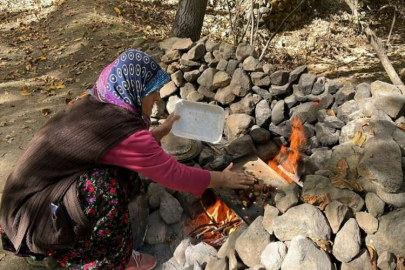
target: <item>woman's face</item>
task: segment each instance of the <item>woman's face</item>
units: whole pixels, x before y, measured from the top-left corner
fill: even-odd
[[[142,99],[142,111],[143,115],[150,117],[151,116],[154,103],[160,100],[161,99],[160,96],[159,91],[155,91]]]

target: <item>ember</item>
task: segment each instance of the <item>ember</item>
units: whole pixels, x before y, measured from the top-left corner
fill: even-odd
[[[228,206],[226,206],[217,196],[215,203],[207,208],[201,203],[204,209],[204,213],[201,214],[194,219],[190,221],[188,225],[185,229],[185,233],[186,233],[192,237],[205,242],[215,247],[220,247],[230,234],[238,228],[243,223]]]
[[[289,148],[282,146],[280,151],[278,155],[272,160],[268,163],[271,168],[279,174],[290,183],[297,182],[295,183],[300,184],[299,177],[297,173],[298,163],[300,159],[300,149],[306,145],[306,140],[305,136],[303,132],[303,127],[301,122],[297,117],[291,121],[292,133],[289,139],[290,144]]]

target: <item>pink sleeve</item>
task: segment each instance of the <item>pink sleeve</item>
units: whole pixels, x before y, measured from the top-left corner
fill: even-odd
[[[164,151],[155,139],[150,131],[142,130],[131,135],[120,143],[109,150],[101,159],[102,164],[114,165],[126,168],[138,172],[156,182],[166,187],[174,190],[190,192],[196,197],[201,196],[210,183],[210,175],[209,171],[204,170],[187,166],[178,162],[175,158],[164,152]]]

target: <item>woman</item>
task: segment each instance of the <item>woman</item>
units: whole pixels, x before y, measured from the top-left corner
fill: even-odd
[[[55,258],[61,266],[86,269],[152,269],[156,263],[156,259],[149,255],[132,252],[132,237],[128,216],[128,204],[138,182],[136,173],[140,173],[166,187],[174,190],[190,192],[199,197],[208,187],[246,188],[254,182],[250,177],[229,171],[232,165],[222,172],[211,172],[179,164],[175,159],[164,152],[159,143],[162,137],[168,134],[179,116],[170,115],[161,126],[149,131],[149,117],[154,103],[160,99],[158,90],[169,81],[169,77],[151,57],[137,50],[127,50],[104,69],[88,97],[81,99],[53,117],[38,131],[17,163],[13,172],[8,179],[4,190],[0,212],[0,222],[4,247],[22,256],[49,256]]]

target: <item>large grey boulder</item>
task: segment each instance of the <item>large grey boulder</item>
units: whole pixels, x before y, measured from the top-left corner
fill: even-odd
[[[286,245],[282,242],[274,242],[269,244],[268,244],[264,251],[262,252],[261,257],[261,263],[266,269],[267,270],[279,270],[287,254],[287,249]]]
[[[361,229],[362,229],[368,234],[373,234],[377,231],[378,227],[378,219],[373,216],[369,213],[363,212],[357,212],[355,216],[356,218],[356,220]]]
[[[236,69],[232,77],[232,79],[230,85],[233,94],[237,96],[244,97],[251,89],[251,81],[250,77],[243,69],[239,68],[237,69]]]
[[[368,235],[366,238],[366,243],[372,245],[376,250],[379,255],[386,251],[393,253],[401,257],[405,257],[405,241],[403,241],[405,233],[405,209],[399,209],[384,215],[380,219],[379,228],[377,232],[373,235]]]
[[[342,263],[341,270],[372,270],[374,269],[371,263],[371,259],[369,254],[367,250],[366,249],[362,249],[364,250],[360,251],[360,254],[351,261],[347,263]]]
[[[335,235],[339,230],[341,225],[346,218],[349,212],[349,208],[347,206],[336,200],[333,200],[332,202],[328,204],[325,210],[325,214],[327,218],[332,229],[332,231]]]
[[[327,253],[319,248],[309,239],[301,235],[298,235],[291,241],[287,255],[282,263],[281,270],[333,270],[334,267]]]
[[[372,216],[377,217],[381,216],[384,213],[385,205],[384,201],[379,198],[376,194],[372,192],[368,192],[366,195],[365,199],[366,207],[368,211]]]
[[[244,61],[247,57],[251,56],[256,57],[257,55],[257,54],[254,47],[248,44],[244,43],[240,43],[237,48],[236,51],[236,59],[240,61]]]
[[[205,87],[210,90],[212,90],[216,88],[213,84],[214,80],[214,77],[217,71],[215,68],[208,68],[203,72],[197,80],[198,84]]]
[[[290,208],[283,216],[278,216],[274,218],[273,227],[274,233],[277,238],[284,241],[292,240],[295,236],[299,235],[303,235],[311,238],[323,240],[329,240],[331,236],[331,229],[325,217],[319,209],[312,205],[308,204],[303,204]]]
[[[395,119],[405,114],[405,95],[401,94],[393,93],[389,93],[391,94],[380,94],[375,97],[373,97],[373,101],[374,105],[377,109],[382,111],[389,115],[391,118]]]
[[[399,190],[403,182],[403,174],[401,160],[401,150],[397,143],[392,138],[385,136],[376,135],[376,136],[366,141],[364,148],[364,154],[359,164],[358,169],[359,175],[364,177],[375,183],[378,187],[387,192],[395,192]]]
[[[216,101],[217,101],[223,105],[226,105],[231,103],[235,100],[235,96],[232,91],[232,87],[231,86],[227,86],[227,87],[219,89],[214,96]]]
[[[261,259],[260,257],[263,251],[270,242],[270,235],[264,228],[262,224],[263,220],[263,216],[260,216],[253,221],[253,222],[242,234],[236,241],[235,248],[237,252],[243,263],[250,267],[260,264]]]
[[[248,115],[244,114],[234,114],[229,116],[226,122],[225,130],[225,134],[227,137],[229,141],[231,141],[248,133],[251,126],[252,127],[254,123],[254,118]]]
[[[263,99],[263,100],[259,102],[256,106],[255,116],[256,118],[257,125],[260,127],[266,126],[269,124],[272,114],[272,110],[270,109],[270,105],[267,100]]]

